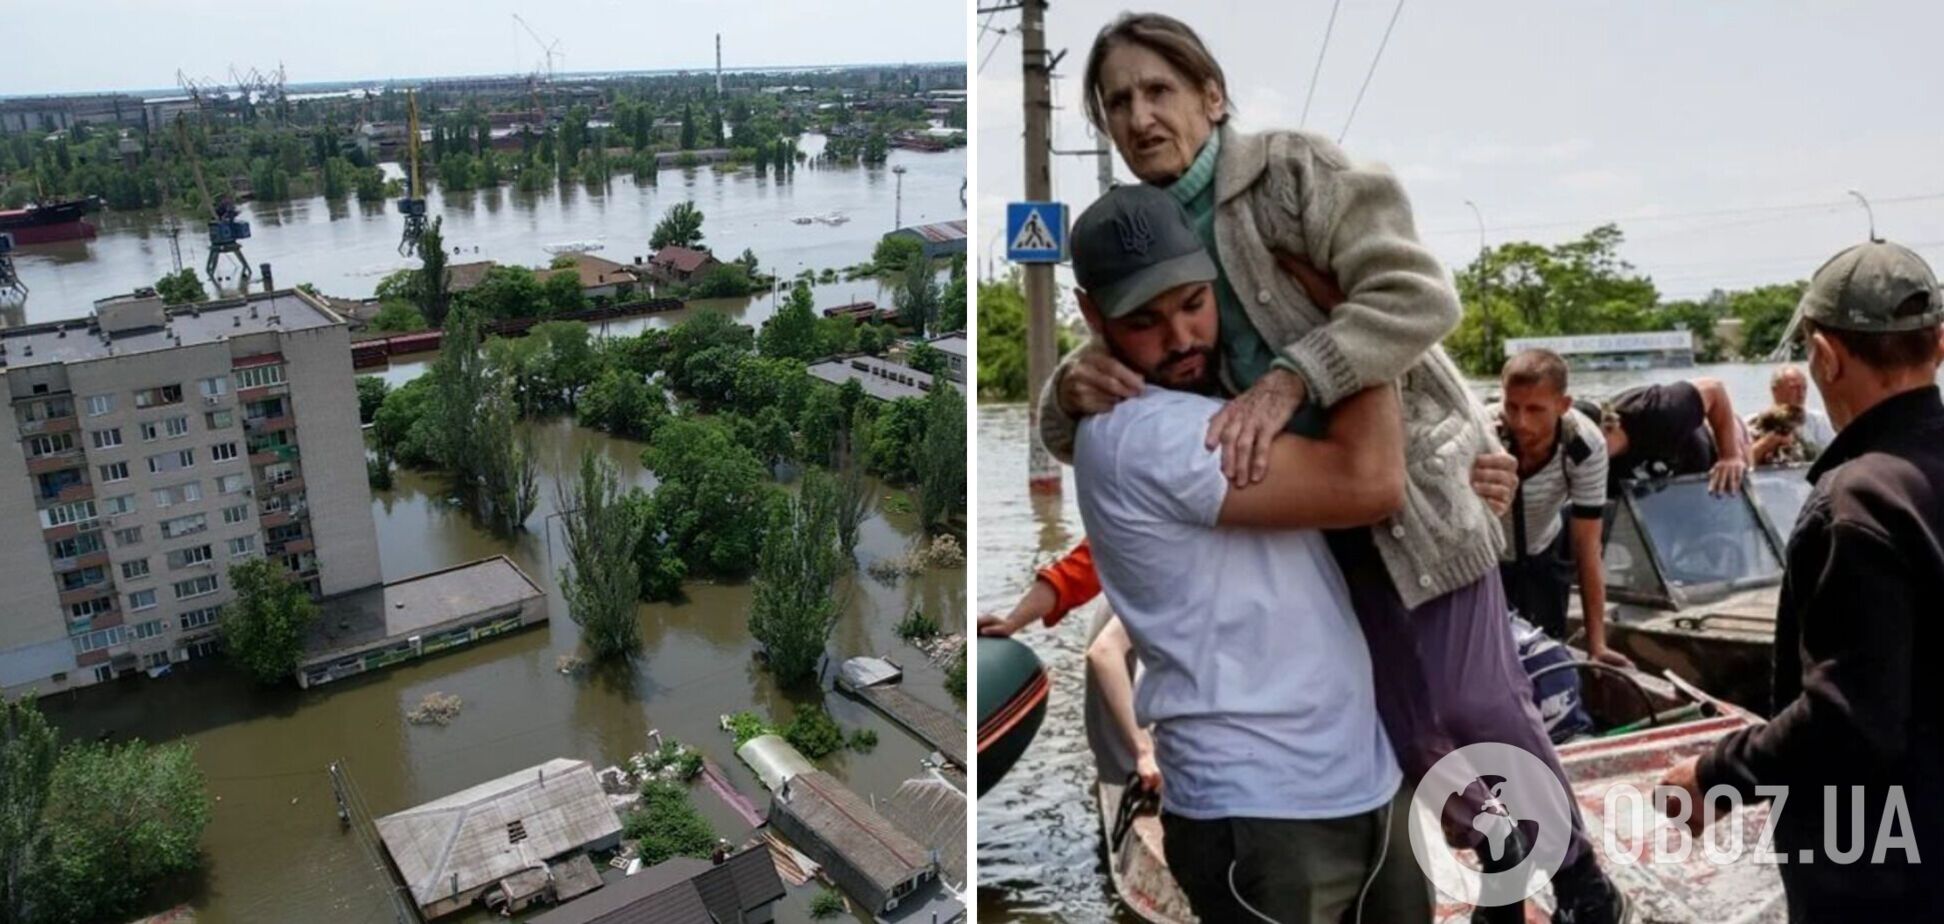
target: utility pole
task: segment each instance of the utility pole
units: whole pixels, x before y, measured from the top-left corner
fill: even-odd
[[[1057,494],[1061,488],[1060,469],[1039,438],[1039,401],[1058,358],[1055,330],[1053,264],[1033,264],[1023,267],[1027,321],[1029,428],[1029,488],[1032,493]],[[1044,19],[1047,0],[1022,0],[1020,30],[1023,64],[1025,198],[1030,201],[1048,201],[1051,197],[1050,158],[1052,154],[1050,140],[1051,103],[1050,80],[1052,61],[1047,50]]]
[[[1489,278],[1486,265],[1487,248],[1485,230],[1482,213],[1471,199],[1463,202],[1474,214],[1479,234],[1479,249],[1475,264],[1479,273],[1478,284],[1478,292],[1479,304],[1485,327],[1486,345],[1489,357],[1495,360],[1501,360],[1505,357],[1493,355],[1504,352],[1496,340],[1490,299],[1487,291]]]
[[[896,178],[896,191],[894,211],[894,224],[893,231],[903,228],[902,219],[902,179],[908,168],[902,165],[893,166],[893,172]]]
[[[720,99],[723,93],[722,76],[721,36],[718,32],[715,36],[715,53],[716,61],[715,86],[716,98]]]

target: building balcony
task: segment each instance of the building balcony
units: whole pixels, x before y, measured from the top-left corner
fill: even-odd
[[[295,475],[278,482],[260,483],[259,488],[260,493],[277,494],[286,494],[303,490],[304,484],[302,476]]]
[[[287,383],[277,383],[252,388],[236,390],[235,394],[238,401],[245,404],[273,397],[288,395]]]
[[[75,523],[71,523],[50,527],[43,529],[43,539],[49,543],[74,537],[80,532],[82,526],[92,526],[96,524],[91,520]]]
[[[70,607],[76,604],[84,603],[102,596],[113,594],[114,590],[111,582],[105,578],[92,584],[69,591],[64,591],[58,594],[59,603],[64,607]]]
[[[265,550],[267,555],[288,555],[314,551],[315,546],[314,539],[309,536],[299,536],[279,542],[273,541],[265,543]]]
[[[63,487],[52,500],[57,503],[65,503],[83,500],[92,499],[95,495],[91,483],[83,482]]]
[[[281,526],[287,525],[294,521],[292,513],[286,510],[264,511],[260,516],[260,525],[266,530]]]
[[[37,475],[80,466],[85,462],[83,450],[76,448],[29,458],[25,464],[29,475]]]
[[[294,444],[267,446],[260,449],[252,449],[248,457],[251,465],[260,465],[295,461],[299,456],[298,447]]]
[[[73,557],[53,559],[53,568],[57,574],[95,566],[106,566],[109,562],[109,557],[105,548]]]
[[[245,432],[252,435],[277,432],[291,429],[294,425],[294,418],[286,413],[281,415],[269,417],[245,418],[244,423]]]
[[[18,424],[18,432],[24,435],[30,435],[77,431],[79,427],[78,416],[71,414],[32,421],[23,421]]]

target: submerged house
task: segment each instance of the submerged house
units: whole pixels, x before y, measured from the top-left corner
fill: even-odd
[[[757,845],[715,863],[681,856],[652,866],[596,892],[529,920],[527,924],[755,924],[769,924],[774,918],[773,904],[785,896],[785,889],[768,848]]]
[[[855,793],[822,770],[792,775],[773,795],[769,821],[792,844],[819,863],[846,893],[865,905],[870,914],[879,915],[898,909],[901,903],[938,878],[931,851],[904,833]]]

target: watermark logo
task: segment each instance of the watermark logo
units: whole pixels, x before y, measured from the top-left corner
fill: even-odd
[[[1414,859],[1442,895],[1480,907],[1496,907],[1523,901],[1540,891],[1563,866],[1572,832],[1571,796],[1546,764],[1531,753],[1509,744],[1482,742],[1453,750],[1432,767],[1413,792],[1413,802],[1418,807],[1409,827]],[[1489,801],[1491,809],[1474,814],[1470,825],[1481,840],[1477,853],[1496,859],[1507,858],[1508,843],[1521,823],[1536,825],[1537,835],[1524,860],[1509,869],[1476,873],[1460,860],[1457,849],[1449,846],[1439,825],[1425,820],[1444,817],[1447,804],[1456,796],[1476,807]]]

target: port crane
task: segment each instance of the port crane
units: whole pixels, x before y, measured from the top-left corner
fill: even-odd
[[[407,143],[408,159],[407,186],[404,197],[398,200],[398,207],[405,220],[403,236],[398,250],[401,256],[409,257],[415,254],[426,229],[427,207],[421,182],[419,157],[420,129],[415,91],[407,90],[408,126]]]
[[[186,122],[179,115],[175,123],[176,135],[184,156],[190,166],[199,191],[210,207],[212,219],[207,225],[210,245],[205,271],[211,282],[221,289],[217,268],[223,254],[233,254],[239,267],[237,291],[247,291],[251,275],[251,268],[241,249],[241,241],[251,236],[250,223],[238,218],[239,210],[228,195],[217,199],[212,196],[206,183],[199,158],[191,141]]]

